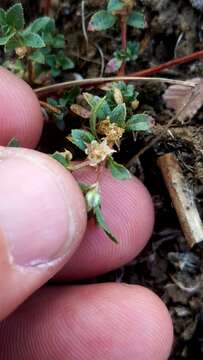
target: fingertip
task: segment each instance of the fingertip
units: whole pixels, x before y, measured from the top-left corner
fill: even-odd
[[[31,148],[35,148],[39,142],[43,126],[43,117],[39,102],[32,88],[25,82],[6,69],[0,66],[0,97],[1,101],[0,114],[0,145],[6,146],[11,139],[14,138],[18,139],[23,147]]]
[[[83,196],[72,175],[56,162],[46,155],[35,151],[21,148],[4,148],[0,153],[0,176],[1,180],[0,195],[1,200],[0,207],[0,245],[5,250],[0,252],[0,288],[4,296],[0,298],[0,318],[4,317],[55,274],[72,255],[80,243],[86,227],[86,208]]]

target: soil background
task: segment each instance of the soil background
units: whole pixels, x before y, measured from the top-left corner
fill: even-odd
[[[175,330],[175,342],[171,360],[193,359],[198,360],[203,359],[203,254],[201,244],[191,250],[188,245],[181,231],[177,217],[157,164],[157,156],[169,152],[174,152],[179,160],[188,182],[188,186],[194,191],[197,205],[201,216],[203,217],[203,195],[202,158],[203,150],[200,143],[198,152],[195,142],[195,136],[202,136],[203,116],[203,107],[198,112],[184,127],[183,132],[172,137],[167,134],[155,146],[145,153],[130,169],[146,184],[151,193],[154,201],[156,212],[156,222],[154,232],[151,240],[147,247],[138,258],[121,269],[101,277],[96,281],[108,281],[125,282],[144,285],[156,292],[166,304],[173,318]],[[163,63],[176,57],[183,56],[202,49],[203,41],[203,0],[141,0],[136,2],[139,9],[143,10],[146,16],[147,26],[145,30],[130,30],[128,34],[128,40],[138,40],[141,45],[140,57],[135,62],[131,62],[127,69],[129,73]],[[66,73],[56,81],[78,78],[99,77],[103,72],[102,63],[108,61],[112,54],[116,50],[120,40],[120,30],[108,31],[96,34],[89,34],[89,45],[85,44],[81,21],[81,1],[61,1],[53,0],[50,15],[55,17],[58,29],[65,34],[67,42],[67,54],[74,59],[76,66],[73,72]],[[139,84],[141,108],[150,112],[161,127],[165,125],[172,112],[165,107],[162,97],[166,85]],[[158,76],[184,80],[203,76],[203,60],[199,59],[188,64],[180,65],[162,72]],[[119,160],[126,164],[149,140],[151,136],[139,136],[136,142],[131,138],[127,139],[122,146]],[[60,148],[62,136],[56,128],[47,126],[40,148],[54,151]],[[43,13],[43,1],[32,1],[24,0],[26,19],[30,21]],[[85,5],[85,19],[87,24],[92,14],[98,9],[104,7],[106,2],[102,0],[86,0]],[[15,2],[0,0],[1,7],[5,7]],[[51,146],[48,139],[52,139]]]

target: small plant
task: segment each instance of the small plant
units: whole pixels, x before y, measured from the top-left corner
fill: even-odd
[[[122,140],[126,132],[134,132],[149,131],[152,125],[151,117],[144,113],[134,113],[139,105],[138,94],[133,85],[127,85],[123,82],[113,84],[103,97],[96,96],[90,93],[84,92],[79,98],[78,103],[71,105],[71,109],[83,118],[81,128],[77,129],[72,129],[70,135],[66,138],[85,155],[85,160],[76,165],[72,160],[72,154],[67,149],[63,152],[57,152],[53,154],[53,158],[60,162],[67,170],[74,171],[89,166],[97,169],[95,183],[91,185],[81,184],[81,188],[85,196],[89,215],[95,217],[97,223],[115,243],[117,240],[105,223],[101,210],[102,202],[99,183],[103,169],[106,167],[111,171],[113,177],[120,180],[130,179],[131,175],[125,167],[114,160],[113,155],[119,151]]]
[[[57,33],[54,20],[46,16],[37,19],[26,28],[22,4],[18,3],[9,8],[7,11],[0,9],[0,45],[4,47],[4,51],[9,54],[9,60],[12,52],[14,52],[17,57],[14,61],[10,60],[6,61],[4,65],[28,80],[32,83],[41,81],[36,79],[39,78],[48,77],[45,74],[45,70],[49,70],[52,77],[56,77],[60,75],[62,71],[74,68],[74,62],[64,54],[65,42],[64,35]]]
[[[109,61],[106,67],[106,73],[114,73],[120,70],[121,75],[125,73],[125,66],[126,62],[132,61],[137,59],[139,52],[139,43],[135,41],[133,42],[127,42],[127,25],[135,28],[142,29],[145,27],[145,22],[144,15],[140,12],[133,10],[134,0],[108,0],[107,10],[101,10],[95,13],[92,17],[89,23],[88,27],[88,31],[94,32],[95,31],[103,31],[111,28],[118,23],[120,23],[122,43],[122,47],[113,54],[113,58]]]

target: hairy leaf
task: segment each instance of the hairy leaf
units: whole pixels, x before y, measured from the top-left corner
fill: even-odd
[[[12,138],[7,145],[7,147],[20,147],[21,145],[19,140],[15,138]]]
[[[53,28],[53,31],[55,27],[54,22],[54,20],[49,17],[45,16],[37,19],[28,27],[28,30],[32,32],[37,33],[44,31],[46,31],[49,24],[49,28],[50,26]],[[50,32],[50,28],[49,29]]]
[[[145,21],[144,14],[140,12],[134,11],[132,11],[128,18],[128,25],[129,25],[136,28],[143,29],[145,28]]]
[[[70,162],[70,160],[69,162],[66,156],[64,156],[64,154],[59,152],[55,152],[52,156],[52,158],[56,160],[62,165],[66,168],[67,168]]]
[[[100,111],[105,102],[106,97],[104,97],[100,99],[97,103],[92,109],[90,120],[90,128],[92,133],[96,136],[96,125],[99,111]]]
[[[34,62],[38,63],[39,64],[45,64],[45,57],[43,53],[39,50],[38,50],[34,52],[29,56],[29,60],[30,59]]]
[[[127,180],[131,178],[131,174],[130,173],[123,165],[119,164],[115,161],[114,161],[112,157],[109,157],[108,161],[107,162],[107,166],[108,168],[111,172],[113,177],[120,180]]]
[[[123,61],[121,60],[123,59],[117,59],[119,58],[115,57],[109,61],[106,66],[105,71],[106,74],[116,73],[121,67]]]
[[[2,9],[0,9],[0,26],[1,26],[6,24],[6,12]]]
[[[12,28],[18,31],[22,30],[24,27],[25,22],[24,19],[24,14],[22,5],[19,3],[17,3],[9,8],[6,13],[6,23]]]
[[[134,115],[127,121],[126,126],[126,131],[146,131],[150,129],[150,118],[148,115],[144,114],[138,114]]]
[[[101,207],[96,207],[94,211],[96,218],[97,223],[99,227],[103,229],[106,234],[111,240],[117,244],[118,242],[118,241],[114,235],[113,235],[108,226],[105,222],[102,212],[100,208]]]
[[[24,42],[24,45],[31,48],[41,48],[46,46],[41,36],[37,34],[30,32],[28,33],[24,33],[22,34]]]
[[[80,150],[85,151],[85,150],[87,146],[86,145],[87,143],[91,143],[94,139],[95,140],[94,136],[89,132],[84,130],[79,129],[75,129],[71,131],[71,136],[67,138],[73,143],[73,144],[77,146]]]
[[[109,11],[107,12],[112,12],[113,13],[117,11],[121,10],[125,7],[125,3],[121,0],[109,0],[107,10]]]
[[[111,121],[111,122],[115,123],[120,127],[125,127],[126,116],[127,114],[126,107],[125,103],[124,103],[116,106],[112,112],[110,117]]]
[[[117,18],[108,12],[109,11],[102,10],[94,14],[91,19],[88,26],[88,31],[94,32],[95,31],[101,31],[106,30],[112,27],[116,22]]]

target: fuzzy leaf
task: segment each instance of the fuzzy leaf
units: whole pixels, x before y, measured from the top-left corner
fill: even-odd
[[[66,168],[67,168],[70,162],[70,160],[69,162],[65,156],[63,156],[65,155],[59,152],[55,152],[52,156],[52,158],[56,160],[57,161]]]
[[[99,111],[101,110],[105,102],[106,97],[104,97],[100,99],[97,103],[92,109],[90,120],[90,128],[92,133],[96,136],[96,125]]]
[[[111,111],[110,107],[109,106],[107,100],[103,101],[101,106],[98,111],[97,116],[99,120],[103,120],[108,116],[110,115]],[[83,95],[85,99],[89,105],[92,109],[96,106],[101,99],[99,96],[95,96],[89,93],[83,93]]]
[[[124,103],[116,106],[112,112],[111,117],[110,115],[111,122],[115,123],[119,126],[121,127],[125,127],[126,116],[127,114],[126,107],[125,103]]]
[[[109,0],[107,10],[112,13],[113,12],[121,10],[125,7],[125,3],[121,0]]]
[[[112,157],[109,157],[107,164],[108,169],[111,171],[113,177],[120,180],[127,180],[131,178],[131,174],[130,173],[123,165],[119,164],[115,161],[114,161]]]
[[[41,36],[37,34],[30,32],[28,33],[24,33],[22,34],[25,46],[32,48],[42,48],[46,46]]]
[[[126,131],[146,131],[150,129],[150,118],[148,115],[144,114],[138,114],[134,115],[127,121],[126,126]]]
[[[20,141],[18,139],[14,138],[12,138],[7,145],[7,147],[20,147],[21,145],[20,146]]]
[[[30,59],[36,63],[41,64],[45,64],[45,57],[43,53],[39,50],[38,50],[34,52],[29,56],[29,60]]]
[[[111,232],[107,224],[106,224],[101,210],[100,207],[96,207],[94,211],[97,223],[99,227],[103,229],[106,234],[113,242],[117,244],[118,242],[118,240],[116,238]]]
[[[59,48],[64,48],[65,46],[65,39],[63,34],[59,34],[57,35],[56,35],[53,43],[53,47],[56,48],[61,49]]]
[[[1,26],[6,24],[6,12],[2,9],[0,9],[0,24]]]
[[[109,61],[106,66],[105,71],[106,74],[116,73],[121,67],[123,60],[121,59],[117,59],[119,58],[115,57]]]
[[[25,23],[24,18],[24,14],[22,5],[19,3],[17,3],[9,8],[6,13],[6,23],[12,28],[18,31],[22,30],[24,26]]]
[[[128,25],[136,28],[143,29],[145,28],[145,21],[144,14],[140,12],[134,11],[133,11],[128,18]]]
[[[106,30],[112,27],[116,22],[117,18],[108,12],[109,11],[102,10],[94,14],[91,19],[88,26],[88,31],[94,32],[95,31],[101,31]]]
[[[64,54],[63,57],[59,58],[58,61],[59,61],[61,66],[63,70],[67,70],[72,69],[74,68],[74,64],[72,60],[68,57],[67,58]]]
[[[38,33],[42,31],[46,31],[46,29],[49,24],[50,27],[50,24],[53,28],[53,30],[55,26],[54,24],[54,20],[49,17],[45,16],[37,19],[32,23],[31,24],[28,28],[28,30],[34,33]],[[50,29],[49,30],[50,32]]]
[[[14,34],[14,33],[7,36],[0,37],[0,46],[6,45],[9,41],[14,35]]]
[[[84,130],[75,129],[71,131],[71,135],[72,136],[68,137],[68,141],[69,140],[80,149],[80,150],[85,151],[86,147],[86,143],[90,143],[94,140],[95,140],[94,136],[89,132]]]

